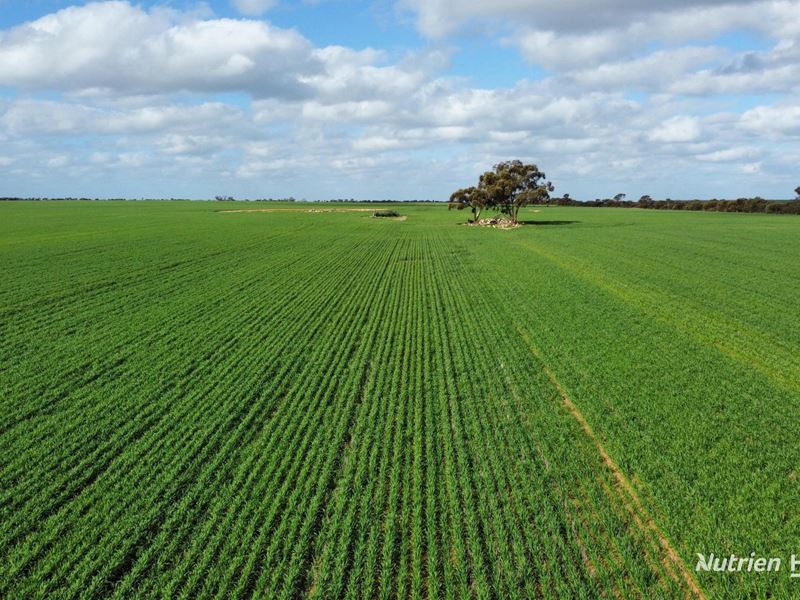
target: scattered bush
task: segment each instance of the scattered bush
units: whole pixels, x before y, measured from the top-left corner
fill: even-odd
[[[400,217],[401,215],[397,212],[393,210],[380,210],[373,212],[372,216],[377,218],[384,217]]]

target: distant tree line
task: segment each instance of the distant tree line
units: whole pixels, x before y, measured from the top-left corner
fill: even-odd
[[[100,198],[78,197],[0,197],[0,202],[7,201],[101,201],[117,202],[122,201],[189,201],[192,199],[176,198]]]
[[[433,200],[414,199],[410,200],[398,200],[386,199],[376,200],[372,199],[362,200],[337,198],[337,199],[324,200],[321,202],[336,203],[392,203],[404,204],[411,203],[431,203],[436,202]]]
[[[42,197],[29,197],[25,198],[21,197],[1,197],[0,201],[96,201],[105,200],[105,199],[82,197],[60,197],[56,198]],[[107,199],[110,200],[117,200],[117,199]],[[123,200],[125,199],[118,199]]]
[[[759,197],[730,200],[713,199],[709,200],[675,200],[671,199],[655,200],[648,195],[644,195],[637,201],[624,200],[624,194],[619,194],[613,198],[599,199],[591,201],[580,201],[572,199],[567,193],[563,197],[550,199],[549,204],[561,206],[639,208],[661,210],[676,210],[751,213],[790,214],[800,214],[800,191],[796,190],[799,198],[789,201],[769,200]]]
[[[0,197],[0,202],[5,201],[141,201],[151,200],[158,201],[188,201],[192,199],[176,198],[99,198],[77,197],[60,197],[56,198],[44,197]],[[336,199],[311,201],[314,202],[337,203],[374,203],[378,204],[387,203],[403,204],[408,203],[432,203],[437,201],[431,200],[393,200],[389,199],[375,200],[358,200],[352,199]],[[299,202],[299,200],[291,196],[287,198],[260,198],[240,201],[255,202]],[[237,201],[235,197],[219,195],[214,198],[215,201]]]

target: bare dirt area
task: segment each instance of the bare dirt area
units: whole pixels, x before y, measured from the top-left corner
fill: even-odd
[[[257,213],[262,212],[267,213],[284,212],[326,213],[341,212],[371,212],[375,209],[363,208],[327,208],[323,209],[289,208],[259,208],[255,209],[231,209],[214,211],[220,213]]]
[[[499,216],[481,219],[476,222],[469,222],[465,225],[477,227],[488,227],[506,230],[520,228],[523,224],[527,224],[530,222],[523,221],[513,222],[512,220]],[[531,211],[535,213],[541,212],[538,210]]]
[[[515,223],[509,219],[499,218],[490,218],[486,219],[481,219],[476,222],[465,223],[466,225],[474,227],[488,227],[505,230],[514,229],[521,227],[519,222]]]
[[[369,208],[333,208],[327,209],[311,209],[306,212],[313,213],[322,213],[345,212],[371,212],[374,210]]]

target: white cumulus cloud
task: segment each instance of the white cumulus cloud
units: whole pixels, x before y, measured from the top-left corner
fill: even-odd
[[[695,141],[699,139],[701,135],[700,121],[696,118],[687,116],[677,116],[667,120],[650,132],[649,138],[651,141],[667,143],[683,143]]]
[[[589,12],[584,2],[569,0],[554,5],[540,0],[478,0],[468,2],[405,0],[404,7],[414,9],[420,29],[434,38],[456,31],[484,37],[519,52],[529,63],[547,67],[548,73],[519,79],[516,84],[491,86],[451,75],[450,64],[461,38],[436,39],[399,57],[394,51],[338,45],[317,47],[301,33],[252,18],[219,18],[208,12],[154,8],[123,1],[97,2],[66,8],[0,32],[0,85],[14,93],[0,98],[0,178],[7,182],[51,181],[168,183],[161,194],[176,195],[207,188],[211,194],[359,196],[444,197],[493,163],[512,157],[535,161],[555,180],[559,191],[589,198],[619,192],[659,194],[659,185],[674,198],[709,179],[738,187],[737,194],[761,193],[757,185],[787,186],[800,156],[796,148],[800,130],[800,3],[796,0],[750,2],[601,0]],[[730,31],[756,32],[763,43],[744,51],[713,38]],[[241,14],[257,15],[275,3],[237,1]],[[662,175],[683,167],[682,190]],[[141,195],[133,188],[118,191],[118,195]]]
[[[245,90],[259,96],[296,96],[305,93],[300,77],[318,72],[323,66],[312,55],[311,44],[301,35],[291,30],[279,29],[261,21],[222,19],[201,20],[179,12],[163,9],[146,10],[125,2],[105,2],[67,8],[4,32],[0,38],[0,84],[31,90],[45,89],[69,91],[96,90],[120,94],[148,94],[183,91],[210,92]]]

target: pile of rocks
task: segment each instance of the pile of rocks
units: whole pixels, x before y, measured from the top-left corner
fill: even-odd
[[[481,219],[474,223],[470,223],[471,225],[480,226],[487,226],[502,229],[510,229],[520,227],[520,223],[515,223],[509,219],[498,217],[493,217],[495,218]]]

